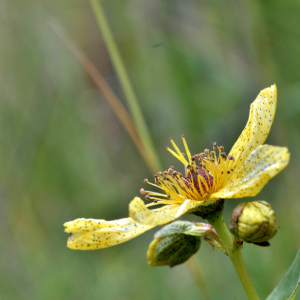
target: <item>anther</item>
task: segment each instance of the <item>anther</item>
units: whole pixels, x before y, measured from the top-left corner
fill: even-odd
[[[172,173],[173,177],[175,177],[179,174],[177,173],[179,172],[175,171]]]
[[[169,174],[167,173],[169,172],[165,171],[164,170],[163,175],[167,176]]]
[[[157,176],[162,176],[164,174],[161,172],[156,173],[159,175]]]
[[[144,181],[144,183],[148,183],[148,179],[144,179],[143,183]]]
[[[150,200],[150,196],[148,195],[146,195],[145,198],[148,202]]]
[[[204,152],[204,153],[208,155],[210,153],[209,149],[205,149]]]
[[[203,159],[203,158],[206,154],[203,152],[199,154],[199,159],[198,157],[199,160]]]
[[[210,151],[210,155],[214,155],[214,151]]]
[[[225,152],[221,152],[220,156],[221,154],[221,157],[226,158],[226,153]]]
[[[171,174],[173,173],[174,169],[173,168],[169,168],[168,170],[168,174],[172,175]]]
[[[228,155],[227,159],[228,157],[228,160],[233,160],[235,158],[231,155]]]
[[[210,162],[214,162],[215,161],[212,157],[210,160]]]
[[[143,195],[145,195],[145,191],[142,187],[140,190],[140,193]]]
[[[195,161],[196,157],[197,156],[192,156],[191,159],[193,161]]]
[[[224,151],[224,147],[223,146],[219,146],[220,150],[223,151]]]
[[[217,143],[216,142],[212,142],[211,144],[213,147],[217,147]]]
[[[154,199],[153,203],[157,203],[159,201],[155,200]]]

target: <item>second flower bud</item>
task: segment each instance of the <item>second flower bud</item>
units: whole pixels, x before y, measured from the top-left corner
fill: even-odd
[[[272,209],[270,204],[264,201],[253,201],[239,204],[233,211],[231,221],[230,230],[236,237],[240,238],[249,243],[257,244],[263,246],[269,246],[268,240],[272,238],[277,233],[279,226],[276,219],[274,211]]]

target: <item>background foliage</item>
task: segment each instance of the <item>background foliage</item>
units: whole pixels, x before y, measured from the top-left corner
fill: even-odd
[[[138,194],[145,178],[153,178],[135,147],[103,97],[70,51],[47,24],[51,18],[57,19],[90,57],[125,105],[124,97],[88,2],[80,0],[2,0],[0,4],[0,137],[1,141],[0,154],[0,232],[2,240],[0,250],[0,299],[129,299],[203,299],[185,264],[171,269],[167,267],[148,267],[146,263],[146,251],[155,229],[125,244],[104,250],[87,252],[73,251],[66,248],[67,235],[63,233],[62,223],[77,217],[115,219],[128,216],[128,202]],[[300,194],[299,175],[300,159],[300,63],[299,2],[290,0],[257,1],[159,1],[117,0],[104,2],[104,7],[162,163],[165,169],[172,165],[181,172],[182,167],[165,149],[170,135],[180,144],[180,135],[184,132],[192,153],[198,153],[215,141],[229,150],[246,124],[250,104],[261,89],[276,83],[278,88],[278,107],[268,144],[288,146],[291,153],[291,163],[284,171],[274,178],[254,200],[266,200],[272,204],[281,227],[268,249],[246,244],[243,253],[248,270],[259,295],[263,300],[281,279],[292,262],[300,246],[299,234]],[[212,299],[246,299],[230,260],[203,243],[197,254],[205,282]],[[225,218],[228,225],[231,211],[243,199],[226,201]]]

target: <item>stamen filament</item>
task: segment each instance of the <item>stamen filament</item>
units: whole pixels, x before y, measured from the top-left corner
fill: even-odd
[[[169,138],[169,139],[171,142],[173,146],[178,154],[178,155],[183,159],[179,161],[183,161],[182,160],[184,161],[184,165],[187,165],[188,163],[182,154],[182,153],[179,149],[177,145],[175,143],[172,138]]]
[[[186,152],[187,155],[189,160],[189,163],[191,163],[191,153],[190,152],[184,136],[185,135],[181,135],[181,137],[183,141],[183,142]]]
[[[188,163],[184,157],[183,156],[181,152],[179,157],[179,155],[178,155],[172,150],[168,147],[165,148],[180,161],[185,165],[189,164]]]
[[[146,182],[149,184],[160,189],[164,190],[162,187],[156,184],[150,183],[152,182]]]

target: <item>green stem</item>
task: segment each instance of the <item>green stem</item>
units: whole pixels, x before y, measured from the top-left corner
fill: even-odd
[[[101,5],[100,0],[90,0],[91,5],[95,15],[105,43],[107,48],[114,67],[123,89],[128,103],[129,108],[138,132],[143,143],[147,150],[150,161],[152,161],[152,171],[155,173],[162,169],[161,168],[159,160],[156,154],[154,146],[144,118],[131,84],[122,59],[110,28],[104,13]]]
[[[222,212],[219,212],[215,218],[208,220],[210,224],[214,227],[219,236],[223,242],[226,249],[227,253],[231,260],[234,266],[242,284],[247,295],[250,300],[259,300],[259,299],[253,286],[248,273],[242,257],[241,250],[240,246],[234,245],[234,240],[224,222]]]

